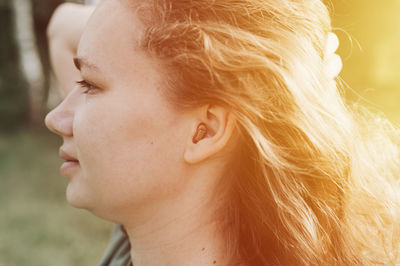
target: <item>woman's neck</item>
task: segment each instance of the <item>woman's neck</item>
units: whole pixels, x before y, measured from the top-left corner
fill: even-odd
[[[224,244],[221,237],[218,236],[217,225],[213,222],[206,224],[197,225],[197,228],[190,225],[183,221],[175,221],[153,231],[142,232],[135,232],[140,236],[136,237],[134,233],[128,229],[127,230],[131,244],[131,256],[133,265],[137,266],[158,265],[224,265]]]
[[[138,224],[136,219],[134,224],[127,222],[123,224],[128,234],[131,245],[131,256],[133,265],[137,266],[160,265],[172,265],[176,266],[183,265],[227,265],[224,237],[220,229],[221,224],[216,215],[222,202],[215,200],[210,201],[211,195],[191,193],[179,197],[175,199],[161,204],[146,211],[147,214],[140,213],[140,217],[147,217]],[[136,218],[139,213],[136,213]]]

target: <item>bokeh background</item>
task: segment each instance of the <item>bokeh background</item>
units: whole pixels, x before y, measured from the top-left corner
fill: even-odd
[[[59,102],[57,85],[51,73],[47,51],[46,29],[50,16],[61,0],[0,0],[0,251],[0,266],[27,265],[78,265],[96,265],[105,250],[112,225],[95,217],[86,211],[74,209],[67,204],[65,198],[66,180],[60,174],[58,170],[62,160],[58,158],[58,148],[61,144],[61,139],[47,131],[43,124],[44,115]],[[359,102],[375,112],[380,113],[399,126],[400,121],[400,24],[400,0],[373,1],[369,0],[332,0],[327,3],[331,12],[333,25],[341,43],[338,52],[342,57],[344,65],[341,75],[344,95],[347,102]]]

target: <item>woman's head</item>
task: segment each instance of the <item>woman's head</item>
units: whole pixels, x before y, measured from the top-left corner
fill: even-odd
[[[350,213],[360,206],[355,199],[366,197],[363,188],[356,192],[351,189],[353,183],[382,178],[359,168],[372,160],[362,160],[359,145],[368,149],[358,127],[341,100],[335,84],[324,72],[324,46],[330,27],[328,12],[322,2],[317,0],[295,1],[255,0],[221,1],[205,0],[193,1],[183,0],[113,1],[109,0],[102,3],[90,21],[79,48],[77,61],[84,79],[94,84],[96,89],[83,96],[81,88],[76,88],[47,119],[49,126],[64,136],[64,147],[80,160],[81,167],[72,171],[68,189],[70,202],[78,206],[88,208],[107,218],[122,214],[125,207],[137,204],[144,206],[171,199],[191,187],[200,187],[199,191],[211,189],[210,198],[224,186],[226,192],[223,213],[225,234],[232,257],[243,259],[252,265],[280,262],[311,264],[358,263],[361,248],[351,246],[359,234],[346,223],[356,217],[364,217],[362,211]],[[207,133],[201,141],[195,143],[193,139],[201,124],[206,124]],[[371,224],[380,217],[370,215]],[[96,75],[91,64],[99,67]]]
[[[94,13],[81,39],[75,62],[83,81],[67,95],[61,104],[46,117],[46,125],[65,139],[60,154],[67,160],[79,160],[79,164],[70,162],[62,167],[62,173],[70,179],[67,190],[68,201],[74,206],[88,209],[97,215],[120,223],[130,215],[128,209],[140,213],[139,209],[156,209],[160,204],[177,199],[190,204],[186,197],[196,198],[209,196],[218,181],[215,177],[220,175],[228,156],[224,150],[231,139],[235,122],[234,118],[226,108],[209,104],[183,111],[166,100],[163,91],[166,86],[167,71],[161,61],[150,56],[139,45],[145,28],[128,1],[104,1]],[[204,124],[207,130],[202,131]]]

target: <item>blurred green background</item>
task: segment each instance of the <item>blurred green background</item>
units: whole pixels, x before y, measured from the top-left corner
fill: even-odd
[[[61,139],[45,130],[42,122],[45,113],[59,101],[56,86],[50,74],[45,32],[51,13],[63,0],[0,0],[0,168],[0,266],[27,265],[96,265],[104,252],[111,229],[111,224],[95,217],[86,211],[74,209],[67,204],[65,198],[66,179],[60,175],[58,170],[62,160],[58,156],[58,148],[61,144]],[[338,52],[342,57],[344,65],[341,75],[345,89],[345,95],[348,102],[360,102],[375,112],[381,113],[396,124],[400,124],[400,107],[398,103],[400,99],[400,76],[398,72],[400,65],[400,0],[375,1],[357,0],[332,0],[327,3],[331,11],[333,24],[341,42]],[[30,15],[31,21],[26,30],[30,31],[31,42],[35,44],[41,70],[36,78],[41,82],[32,83],[32,78],[25,74],[21,59],[23,46],[17,32],[15,10],[17,1],[31,3]]]

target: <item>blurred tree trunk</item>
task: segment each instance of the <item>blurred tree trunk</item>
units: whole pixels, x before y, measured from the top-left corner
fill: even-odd
[[[34,125],[42,124],[42,117],[44,93],[44,85],[45,85],[43,73],[43,69],[38,50],[34,29],[34,24],[31,0],[12,0],[12,6],[14,13],[15,34],[19,53],[19,57],[21,69],[28,85],[29,105],[29,116],[30,122]]]

